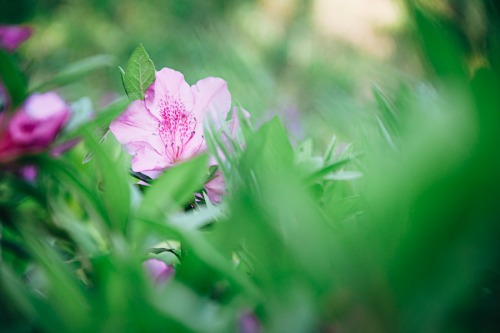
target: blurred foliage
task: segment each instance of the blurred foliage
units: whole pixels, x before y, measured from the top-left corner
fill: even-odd
[[[200,78],[211,76],[223,77],[227,82],[235,103],[251,111],[258,124],[270,119],[269,113],[279,114],[297,141],[304,138],[307,131],[323,146],[327,144],[332,128],[346,141],[354,140],[350,127],[354,120],[366,114],[363,109],[371,98],[369,87],[372,81],[382,81],[389,87],[397,86],[399,78],[406,76],[405,71],[418,72],[418,63],[412,52],[413,47],[400,37],[402,47],[392,54],[394,66],[389,63],[390,58],[381,58],[359,50],[347,43],[324,35],[323,30],[315,24],[313,14],[314,1],[298,0],[274,2],[250,0],[235,1],[219,0],[177,0],[173,1],[155,0],[140,2],[129,0],[107,0],[93,1],[74,0],[70,1],[39,1],[37,14],[30,22],[36,26],[37,32],[20,52],[31,61],[29,68],[32,73],[32,86],[48,79],[67,64],[95,54],[111,54],[117,57],[116,65],[124,67],[129,56],[139,43],[143,44],[159,68],[168,67],[181,71],[191,85]],[[114,66],[106,70],[98,72],[65,88],[64,93],[69,99],[76,99],[82,94],[91,97],[99,106],[122,92],[120,74]],[[407,36],[406,28],[402,27],[394,35]]]
[[[129,103],[120,99],[95,114],[95,119],[77,124],[62,135],[61,140],[79,137],[83,142],[57,159],[47,156],[28,156],[0,170],[1,261],[0,266],[0,322],[3,331],[115,331],[236,332],[245,313],[255,314],[264,332],[497,332],[500,291],[500,153],[500,70],[498,60],[500,9],[495,1],[451,2],[407,1],[408,31],[421,53],[423,71],[398,77],[371,86],[372,99],[359,102],[356,91],[363,60],[355,56],[343,70],[319,58],[295,69],[288,46],[293,33],[280,40],[284,44],[252,49],[242,30],[230,29],[240,9],[250,12],[255,2],[205,1],[106,1],[40,2],[39,6],[51,6],[51,11],[34,19],[41,27],[41,34],[23,48],[22,56],[34,59],[32,85],[49,79],[52,70],[74,60],[101,53],[115,54],[122,65],[141,40],[157,64],[182,70],[191,84],[193,79],[215,74],[228,80],[234,102],[261,116],[288,92],[297,108],[308,111],[308,123],[322,140],[304,140],[293,147],[289,133],[277,117],[255,129],[242,116],[242,138],[220,164],[230,192],[221,205],[193,204],[192,195],[207,179],[206,154],[172,168],[150,186],[139,190],[128,170],[129,160],[111,134],[100,144],[96,129],[106,127]],[[70,98],[87,94],[96,100],[108,89],[122,92],[119,70],[110,68],[61,89]],[[140,263],[154,256],[174,265],[176,275],[160,286],[149,282]],[[14,171],[27,164],[38,166],[39,174],[35,182],[24,181]],[[212,153],[225,144],[214,127],[207,123],[206,131]],[[343,134],[355,143],[346,147],[341,140],[324,138],[323,131],[335,129],[344,124]],[[325,153],[318,155],[312,142],[319,142]],[[307,0],[295,10],[307,12]],[[79,111],[90,104],[80,100]],[[99,61],[86,69],[101,68]],[[480,17],[481,27],[470,23]],[[473,11],[474,20],[464,19]],[[330,103],[338,97],[343,104]],[[355,111],[346,118],[342,112]],[[289,25],[287,31],[301,28]]]

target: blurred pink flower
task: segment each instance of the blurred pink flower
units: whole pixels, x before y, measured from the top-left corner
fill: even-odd
[[[38,173],[38,169],[33,165],[26,165],[20,169],[20,173],[21,177],[27,181],[32,183],[36,180]]]
[[[129,154],[134,155],[131,162],[133,171],[143,173],[153,178],[157,177],[165,170],[177,163],[188,159],[207,150],[204,136],[203,121],[205,117],[210,116],[215,120],[226,118],[231,106],[231,96],[227,88],[227,83],[219,78],[209,77],[201,80],[191,87],[186,82],[180,72],[165,67],[161,71],[157,71],[155,81],[146,91],[144,101],[140,100],[133,101],[120,117],[111,123],[110,129]]]
[[[223,194],[224,194],[226,190],[226,186],[225,181],[221,172],[217,171],[214,175],[214,177],[207,183],[204,186],[207,193],[207,195],[211,203],[221,203]]]
[[[261,325],[259,320],[256,315],[252,312],[249,311],[244,313],[239,316],[238,325],[238,332],[243,333],[256,333],[261,332]]]
[[[70,110],[66,103],[54,92],[49,92],[42,94],[33,94],[29,96],[23,105],[11,115],[6,112],[0,113],[0,162],[8,161],[16,158],[22,155],[41,152],[51,144],[61,128],[70,116]]]
[[[172,265],[168,265],[163,261],[155,258],[151,258],[142,263],[151,279],[157,284],[160,284],[175,273],[175,270]]]
[[[31,36],[32,32],[32,28],[27,26],[7,25],[0,25],[0,48],[4,49],[10,52],[14,51],[25,41]]]

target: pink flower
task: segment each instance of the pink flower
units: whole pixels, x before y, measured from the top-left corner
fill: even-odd
[[[10,52],[15,51],[19,46],[21,44],[25,41],[31,36],[32,32],[32,28],[27,26],[5,25],[0,25],[0,48],[4,49]]]
[[[248,311],[243,313],[239,316],[238,325],[239,327],[238,332],[243,333],[257,333],[261,331],[261,325],[259,320],[256,315],[252,312]]]
[[[70,113],[69,108],[63,100],[54,92],[49,92],[42,94],[32,94],[12,116],[3,111],[0,115],[0,162],[8,161],[25,154],[36,153],[43,151],[51,144],[61,128],[69,117]]]
[[[160,284],[175,273],[175,270],[172,265],[167,265],[164,261],[153,258],[151,258],[142,263],[151,279],[157,284]]]
[[[226,119],[231,106],[231,96],[227,88],[227,83],[219,78],[209,77],[201,80],[191,87],[186,82],[180,72],[165,67],[161,71],[157,71],[155,81],[146,91],[144,101],[138,100],[132,102],[122,115],[110,124],[110,129],[129,154],[134,155],[131,162],[133,171],[143,173],[153,178],[157,177],[165,170],[177,163],[185,160],[207,150],[204,136],[203,121],[205,117],[210,116],[214,119]]]
[[[207,195],[211,203],[221,203],[222,201],[223,194],[224,194],[226,190],[226,186],[225,181],[220,171],[217,171],[214,175],[214,177],[207,183],[204,186],[207,193]]]

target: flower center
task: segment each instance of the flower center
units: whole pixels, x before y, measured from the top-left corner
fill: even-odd
[[[161,99],[160,102],[160,112],[161,120],[159,126],[159,131],[160,137],[165,147],[165,152],[167,156],[175,161],[182,155],[185,147],[192,138],[194,137],[196,128],[196,119],[191,112],[187,112],[184,103],[178,99],[174,98],[171,96],[167,96],[165,100]]]

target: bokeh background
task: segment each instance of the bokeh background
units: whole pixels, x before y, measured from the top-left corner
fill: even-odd
[[[144,45],[157,68],[170,67],[183,72],[190,85],[207,76],[223,77],[228,83],[234,103],[250,111],[255,128],[276,114],[280,116],[294,145],[305,137],[313,137],[315,152],[305,158],[305,172],[315,172],[312,157],[323,151],[334,133],[340,142],[353,142],[348,166],[339,171],[362,173],[363,177],[341,178],[347,174],[331,174],[326,160],[315,184],[304,183],[294,172],[300,167],[290,162],[300,150],[293,152],[278,122],[267,123],[252,139],[237,165],[242,173],[257,170],[265,187],[262,192],[239,184],[230,199],[227,223],[210,231],[189,231],[187,241],[195,253],[179,266],[179,280],[205,299],[213,299],[207,290],[226,278],[228,273],[247,278],[247,274],[219,268],[200,243],[227,255],[225,265],[232,265],[233,248],[243,243],[254,273],[251,277],[265,297],[261,303],[251,304],[267,330],[280,332],[285,323],[290,331],[311,331],[317,316],[325,326],[323,331],[370,332],[497,332],[500,303],[499,237],[500,195],[500,115],[500,56],[500,10],[493,0],[410,1],[370,0],[229,0],[142,1],[122,0],[4,1],[0,19],[6,23],[25,23],[35,26],[34,36],[20,48],[18,55],[33,88],[54,76],[69,64],[96,55],[107,55],[105,64],[86,77],[57,89],[66,100],[74,101],[88,95],[96,111],[123,93],[118,65],[123,67],[139,42]],[[81,150],[72,166],[89,174],[97,202],[106,197],[113,213],[125,204],[119,198],[93,187],[101,177],[94,174],[98,164],[80,164],[88,149]],[[117,268],[114,278],[101,284],[109,287],[112,305],[124,304],[127,289],[137,290],[132,279]],[[136,308],[109,307],[117,317],[109,316],[110,327],[126,327],[118,319],[133,318]],[[110,161],[105,170],[109,176],[128,172],[128,162],[120,169]],[[121,148],[112,138],[105,140],[99,161],[104,161],[106,145]],[[50,170],[56,177],[53,197],[59,197],[59,174]],[[60,304],[62,309],[75,304],[67,295]],[[88,135],[85,141],[99,153],[99,145]],[[47,265],[56,285],[60,277]],[[77,201],[65,200],[72,204],[70,211],[77,210]],[[66,295],[65,289],[54,288],[57,295]],[[186,323],[194,317],[186,310]],[[341,153],[330,154],[334,163]]]
[[[277,114],[282,118],[295,141],[302,139],[309,133],[324,148],[334,132],[346,141],[354,141],[356,126],[361,118],[370,121],[373,108],[372,84],[382,85],[386,89],[395,91],[401,81],[420,76],[421,69],[409,29],[402,2],[389,0],[252,0],[230,1],[226,0],[146,1],[120,0],[70,0],[30,1],[12,2],[12,14],[4,13],[2,18],[35,26],[35,34],[20,50],[20,54],[28,60],[27,66],[32,76],[32,85],[48,79],[68,64],[90,56],[105,54],[114,56],[112,65],[64,88],[63,95],[70,101],[89,95],[97,108],[123,93],[118,65],[125,67],[127,59],[138,44],[142,42],[158,69],[168,67],[181,71],[191,85],[207,76],[217,76],[225,79],[228,83],[234,102],[250,111],[257,125]]]

